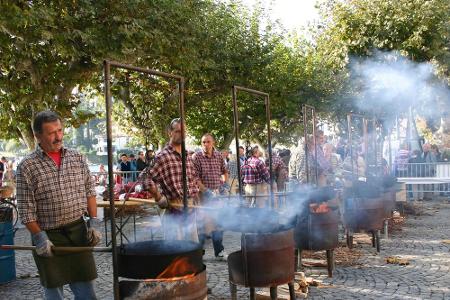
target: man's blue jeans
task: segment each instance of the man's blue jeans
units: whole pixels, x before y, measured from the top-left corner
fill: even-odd
[[[94,289],[94,281],[88,281],[86,282],[77,282],[69,284],[69,286],[75,296],[75,300],[97,300]],[[44,288],[45,298],[47,300],[64,300],[63,286],[55,288]]]
[[[220,252],[224,250],[223,241],[223,231],[212,231],[211,236],[211,238],[213,243],[214,253],[216,257]],[[199,234],[199,242],[202,246],[203,248],[206,238],[207,240],[207,235],[203,234]]]

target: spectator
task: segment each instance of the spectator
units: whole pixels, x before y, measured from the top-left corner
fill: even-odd
[[[128,162],[128,158],[127,154],[123,153],[120,157],[120,162],[118,168],[118,170],[122,172],[122,182],[124,185],[127,184],[130,178],[131,165],[129,161]]]
[[[146,163],[148,167],[153,167],[153,166],[155,162],[154,160],[155,158],[154,150],[149,149],[149,150],[146,151],[145,158]]]
[[[0,162],[0,188],[2,185],[2,181],[4,172],[6,171],[7,165],[7,161],[5,157],[1,157]]]
[[[324,154],[325,159],[328,161],[331,167],[328,172],[327,175],[327,180],[328,184],[334,185],[335,184],[336,176],[341,176],[342,174],[342,161],[340,155],[335,152],[335,148],[332,144],[328,143],[326,144],[325,144],[323,148]]]
[[[268,197],[256,197],[259,195],[268,195],[268,185],[270,182],[270,176],[269,171],[263,161],[259,159],[260,155],[259,147],[255,146],[250,151],[250,156],[241,168],[243,179],[245,186],[245,193],[248,197],[249,205],[252,206],[264,207],[267,206]]]
[[[285,183],[287,179],[287,176],[286,167],[282,159],[274,152],[272,154],[272,170],[274,178],[274,182],[276,187],[276,191],[283,191],[285,188]],[[267,149],[266,154],[266,158],[265,163],[267,168],[269,168],[269,152]]]
[[[130,176],[130,180],[133,182],[135,182],[137,177],[137,166],[134,154],[130,154],[129,158],[130,168],[131,173]]]
[[[136,161],[136,170],[139,172],[143,171],[147,166],[146,159],[145,161],[145,156],[143,151],[139,151],[138,154],[138,159]]]
[[[405,177],[407,176],[408,166],[408,161],[410,157],[410,154],[408,149],[408,145],[407,143],[403,143],[400,148],[396,155],[394,162],[395,170],[395,175],[398,177]]]

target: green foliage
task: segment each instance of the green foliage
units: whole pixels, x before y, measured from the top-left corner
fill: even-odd
[[[345,123],[344,113],[350,111],[359,111],[355,105],[354,100],[361,98],[361,90],[364,86],[360,78],[351,72],[349,65],[350,58],[357,61],[374,56],[380,52],[394,51],[414,62],[431,62],[435,67],[436,75],[450,84],[450,2],[446,0],[359,0],[345,1],[329,0],[321,3],[321,9],[323,20],[314,33],[317,43],[317,55],[319,59],[332,64],[325,66],[325,72],[329,74],[336,73],[335,98],[332,107],[337,120],[341,123]],[[436,97],[436,101],[433,106],[439,107],[444,116],[449,107],[447,100]],[[370,112],[381,110],[383,114],[395,113],[394,109],[387,110],[383,107],[377,106],[374,102],[374,107]]]

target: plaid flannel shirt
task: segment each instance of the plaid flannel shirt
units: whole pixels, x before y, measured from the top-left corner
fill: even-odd
[[[244,184],[259,184],[264,182],[269,183],[270,177],[269,171],[264,162],[259,159],[251,156],[241,168],[243,179]]]
[[[174,149],[171,145],[167,145],[161,152],[156,155],[153,166],[146,174],[142,173],[144,185],[144,188],[154,187],[158,184],[161,189],[162,194],[169,200],[182,199],[183,197],[182,159],[181,154],[174,150]],[[197,198],[199,193],[199,188],[197,184],[198,177],[192,160],[193,159],[186,155],[186,172],[187,176],[188,198]]]
[[[209,189],[214,190],[218,189],[222,184],[222,180],[221,176],[227,173],[227,169],[225,165],[225,162],[220,152],[214,150],[211,157],[208,157],[204,151],[194,153],[193,158],[194,165],[198,176],[204,185]]]
[[[38,145],[36,150],[21,161],[17,168],[16,179],[17,177],[17,201],[20,216],[23,224],[25,224],[36,221],[42,230],[54,229],[75,221],[81,217],[87,210],[87,197],[96,195],[93,181],[87,164],[84,157],[76,151],[63,148],[60,167],[58,168],[53,160]]]

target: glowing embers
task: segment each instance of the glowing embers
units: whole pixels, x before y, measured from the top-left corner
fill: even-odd
[[[310,212],[313,213],[318,214],[322,213],[326,213],[330,212],[330,207],[325,203],[318,204],[316,203],[312,203],[314,204],[310,204]]]
[[[196,267],[190,263],[189,259],[185,257],[178,257],[159,275],[158,275],[156,279],[161,279],[184,278],[189,278],[195,276],[196,271]],[[180,277],[179,274],[189,274]]]
[[[121,245],[119,249],[118,257],[119,273],[120,279],[119,283],[120,299],[172,299],[201,300],[206,299],[207,294],[206,277],[206,268],[203,264],[202,259],[202,249],[200,244],[191,241],[179,240],[154,240]]]

